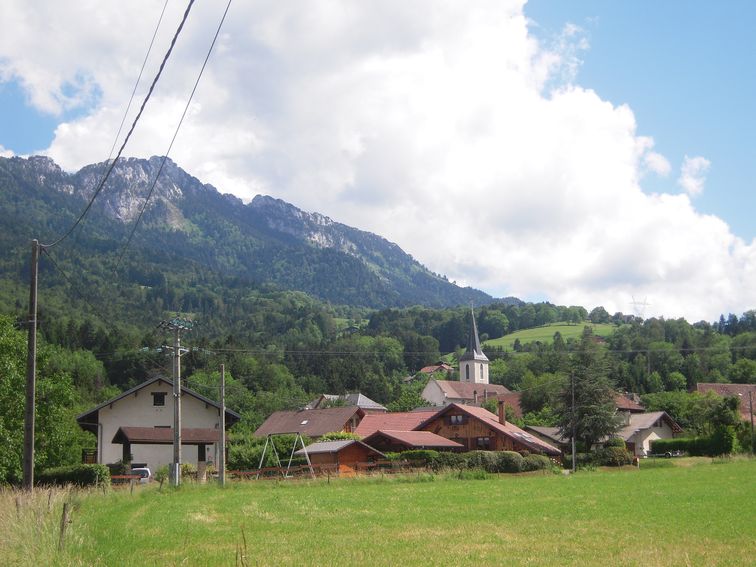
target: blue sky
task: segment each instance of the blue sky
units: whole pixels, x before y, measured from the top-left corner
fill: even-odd
[[[314,0],[310,2],[235,2],[170,157],[190,174],[246,201],[262,193],[388,238],[437,273],[492,294],[628,312],[632,298],[645,298],[654,306],[645,314],[710,320],[756,307],[756,225],[750,220],[756,207],[756,51],[753,47],[756,2],[532,0],[448,0]],[[4,33],[0,38],[0,154],[43,152],[69,172],[107,157],[164,0],[101,1],[95,16],[86,2],[8,0],[0,4]],[[126,151],[129,156],[163,155],[223,9],[217,2],[196,2],[173,55]],[[153,76],[186,4],[171,0],[143,77]],[[138,89],[137,101],[145,94],[146,78]]]
[[[668,157],[676,171],[684,155],[702,155],[711,161],[705,191],[693,201],[700,211],[717,215],[726,220],[737,235],[748,240],[756,237],[756,79],[756,2],[747,0],[733,1],[672,0],[668,1],[530,0],[525,7],[525,14],[535,22],[534,34],[548,42],[569,21],[585,30],[591,48],[581,52],[582,63],[576,81],[616,104],[627,103],[635,113],[639,134],[654,137],[656,150]],[[641,183],[647,191],[676,192],[675,176],[668,179],[647,178]]]

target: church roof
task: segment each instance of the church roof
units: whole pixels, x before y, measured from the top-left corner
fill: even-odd
[[[488,361],[488,359],[483,352],[481,347],[476,323],[473,310],[471,310],[471,326],[468,338],[468,344],[465,353],[460,357],[460,361],[474,360],[477,361]]]

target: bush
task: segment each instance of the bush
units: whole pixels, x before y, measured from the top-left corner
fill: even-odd
[[[633,455],[624,447],[610,446],[596,450],[593,456],[593,463],[598,466],[621,466],[631,464],[633,460]]]
[[[577,468],[593,468],[594,466],[591,454],[587,453],[577,453],[576,457],[576,461]],[[563,460],[563,465],[565,469],[572,469],[572,454],[565,454]]]
[[[468,468],[473,469],[481,469],[490,472],[498,472],[498,466],[496,453],[489,451],[478,451],[471,451],[465,454],[465,460]]]
[[[466,460],[464,455],[460,453],[446,452],[439,452],[430,464],[434,470],[451,469],[451,468],[458,469],[466,467]]]
[[[434,450],[412,450],[408,451],[401,452],[401,458],[407,460],[413,464],[425,466],[431,465],[432,462],[438,458],[439,453]]]
[[[625,449],[626,447],[625,441],[619,437],[612,437],[604,443],[604,447],[615,447]]]
[[[524,461],[523,456],[516,452],[510,451],[502,451],[496,453],[496,466],[497,470],[491,472],[515,473],[523,471]]]
[[[660,439],[652,441],[651,446],[651,452],[654,454],[663,454],[668,452],[679,451],[685,452],[691,456],[705,456],[710,455],[710,440],[707,438],[698,437],[694,438],[686,438]]]
[[[540,470],[546,470],[552,467],[552,463],[549,457],[543,455],[531,454],[524,457],[521,470],[525,472]]]
[[[78,486],[88,486],[109,485],[111,477],[110,472],[107,466],[99,464],[79,464],[48,469],[37,475],[37,484],[42,485],[55,485],[62,486],[71,484]]]
[[[738,445],[735,430],[732,426],[718,426],[715,430],[710,440],[710,452],[711,456],[729,455],[738,451]]]

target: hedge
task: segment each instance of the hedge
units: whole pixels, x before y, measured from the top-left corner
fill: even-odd
[[[600,466],[621,466],[631,464],[633,460],[633,455],[624,447],[612,446],[608,446],[596,450],[593,455],[593,464]]]
[[[655,454],[662,454],[675,451],[682,451],[692,456],[706,456],[710,454],[710,438],[697,437],[695,438],[686,438],[658,439],[651,442],[651,452]]]
[[[86,486],[109,485],[111,479],[109,470],[107,466],[99,464],[79,464],[48,469],[38,474],[35,482],[40,485],[57,485],[62,486],[71,484],[78,486]]]
[[[525,472],[529,471],[544,470],[548,469],[552,467],[552,461],[548,456],[537,454],[529,454],[531,455],[524,456],[521,470]]]

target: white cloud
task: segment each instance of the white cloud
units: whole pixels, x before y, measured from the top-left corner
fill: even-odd
[[[710,161],[705,158],[700,156],[692,157],[685,155],[681,170],[681,174],[678,180],[678,184],[690,195],[695,196],[703,192],[706,179],[706,174],[710,167]]]
[[[4,146],[0,145],[0,157],[2,157],[9,158],[14,156],[15,155],[12,151],[5,148]]]
[[[722,220],[697,213],[688,195],[647,195],[639,184],[645,171],[668,176],[670,163],[653,149],[653,139],[637,135],[634,112],[578,85],[579,53],[588,47],[583,31],[570,26],[550,44],[539,44],[529,32],[521,0],[463,3],[428,1],[359,2],[328,0],[307,4],[268,1],[235,4],[172,155],[176,162],[205,181],[248,200],[261,191],[389,238],[437,272],[497,295],[511,295],[631,312],[631,296],[647,297],[657,315],[715,319],[722,312],[741,312],[756,305],[756,292],[750,284],[756,271],[756,244],[737,239]],[[10,22],[0,43],[0,74],[20,79],[39,108],[56,111],[80,104],[85,110],[80,118],[59,126],[48,153],[69,170],[106,157],[162,2],[122,2],[42,7],[21,2],[2,3],[0,19]],[[127,153],[144,156],[164,153],[222,9],[213,3],[198,3]],[[182,9],[173,5],[155,52],[161,56]],[[707,168],[699,161],[689,178],[700,181]],[[146,76],[154,74],[159,56],[153,55]]]
[[[644,163],[649,170],[663,177],[668,176],[671,171],[671,164],[663,155],[656,152],[648,152],[644,157]]]

